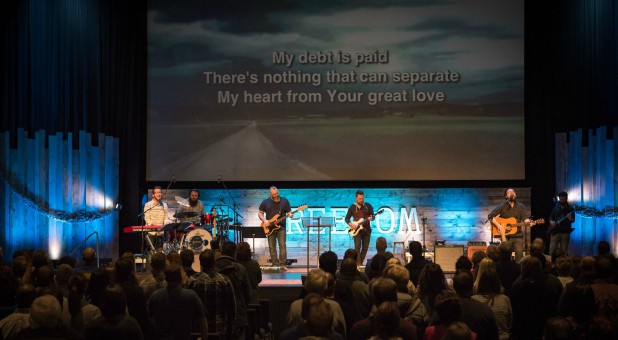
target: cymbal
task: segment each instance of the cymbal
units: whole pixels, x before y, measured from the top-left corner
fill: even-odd
[[[180,212],[175,214],[174,217],[178,218],[182,218],[195,217],[201,215],[197,212]]]
[[[184,198],[177,196],[175,196],[175,199],[178,204],[182,206],[188,207],[190,206],[188,200]]]

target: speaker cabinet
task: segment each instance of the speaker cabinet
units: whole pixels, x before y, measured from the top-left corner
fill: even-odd
[[[460,256],[464,255],[464,245],[443,245],[445,246],[436,245],[434,251],[434,259],[436,263],[440,265],[444,273],[455,273],[455,265],[457,261]]]
[[[474,252],[479,251],[486,251],[488,247],[489,246],[475,246],[469,245],[467,249],[467,257],[471,259]]]

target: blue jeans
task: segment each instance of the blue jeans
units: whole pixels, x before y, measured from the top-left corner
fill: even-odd
[[[523,237],[519,236],[518,237],[514,237],[508,236],[507,239],[511,244],[513,248],[512,247],[514,254],[515,252],[515,262],[519,262],[519,261],[523,256],[524,245],[523,242]]]
[[[273,266],[277,265],[284,266],[286,265],[287,256],[286,241],[286,230],[284,225],[280,229],[272,233],[268,238],[268,242],[271,261]],[[279,245],[279,257],[277,257],[276,247],[276,243],[280,244]]]
[[[355,249],[358,253],[358,257],[357,261],[358,265],[362,265],[365,259],[366,255],[368,251],[371,235],[371,233],[368,233],[364,230],[354,237],[354,243]]]
[[[570,239],[570,233],[557,233],[556,235],[552,235],[550,238],[550,244],[549,255],[553,254],[553,251],[558,247],[562,248],[565,252],[566,253],[568,254],[568,247]]]

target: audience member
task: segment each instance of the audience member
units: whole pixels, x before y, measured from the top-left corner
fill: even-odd
[[[188,283],[187,288],[195,291],[200,298],[204,306],[207,318],[209,322],[209,328],[211,332],[219,332],[222,338],[230,338],[234,333],[234,329],[237,305],[233,286],[229,279],[225,276],[217,272],[215,268],[215,254],[213,250],[209,249],[205,249],[200,255],[199,259],[201,267],[201,271],[190,277]]]
[[[80,332],[84,331],[84,326],[101,315],[100,309],[96,306],[88,302],[85,297],[85,292],[87,284],[87,278],[81,273],[74,273],[68,281],[68,289],[69,293],[67,303],[68,301],[68,309],[71,317],[70,320],[70,325],[73,330]]]
[[[449,325],[460,320],[461,314],[461,305],[458,297],[452,290],[444,290],[439,293],[436,296],[434,304],[437,317],[437,322],[425,329],[423,340],[440,340],[446,331]]]
[[[2,339],[14,339],[19,332],[29,327],[30,309],[32,303],[36,297],[36,292],[35,287],[31,284],[23,284],[17,289],[16,296],[17,307],[14,312],[0,321],[0,334],[2,335]]]
[[[134,266],[133,262],[126,258],[121,258],[115,262],[115,283],[121,287],[125,295],[129,315],[135,318],[139,324],[144,335],[149,334],[149,327],[148,314],[144,292],[138,284],[137,278],[135,277]]]
[[[151,295],[148,301],[148,311],[153,327],[153,337],[159,339],[190,339],[194,324],[201,334],[202,339],[207,339],[208,333],[208,324],[204,314],[204,308],[199,297],[193,290],[187,289],[182,287],[182,280],[181,267],[176,264],[171,264],[165,268],[165,279],[167,283],[167,287],[156,291]],[[242,339],[238,337],[235,339]]]
[[[236,260],[245,267],[249,278],[250,285],[251,291],[250,298],[248,302],[254,304],[259,303],[259,284],[262,280],[262,274],[260,266],[258,262],[252,259],[252,252],[249,243],[245,242],[240,242],[237,249]],[[336,262],[335,265],[336,268]]]
[[[385,269],[383,277],[391,279],[397,284],[397,305],[399,309],[399,313],[402,318],[411,322],[420,330],[424,330],[429,321],[429,316],[419,298],[413,295],[415,293],[410,290],[409,272],[406,268],[400,265],[394,265]]]
[[[17,336],[18,339],[77,339],[81,338],[79,333],[69,330],[62,326],[61,315],[62,311],[61,306],[58,300],[54,295],[46,294],[35,299],[32,304],[30,309],[29,326],[20,332]]]
[[[387,243],[385,238],[383,237],[378,237],[376,240],[375,246],[376,250],[376,254],[386,255]],[[373,259],[373,258],[367,260],[365,269],[366,268],[371,268],[371,263]]]
[[[500,258],[496,263],[496,270],[500,278],[501,284],[504,289],[504,294],[509,295],[511,287],[513,283],[520,275],[521,271],[520,267],[512,258],[512,248],[511,243],[507,241],[508,242],[502,242],[498,247]]]
[[[331,251],[326,251],[321,254],[319,258],[319,268],[329,273],[335,277],[337,277],[337,273],[338,257],[336,253]]]
[[[471,340],[475,339],[474,334],[471,330],[465,323],[461,322],[454,322],[449,325],[441,339],[442,340]],[[478,335],[476,338],[479,339]]]
[[[482,260],[487,257],[487,255],[485,251],[479,250],[477,251],[476,251],[472,254],[471,261],[473,265],[472,271],[473,275],[473,278],[476,279],[479,265]]]
[[[434,311],[434,302],[437,294],[444,290],[448,290],[449,288],[447,284],[445,276],[439,264],[433,263],[428,263],[420,274],[419,281],[417,288],[417,295],[425,307],[431,321]]]
[[[455,264],[455,273],[466,272],[472,274],[472,263],[470,259],[465,255],[461,255],[457,260]]]
[[[151,274],[139,284],[144,293],[144,296],[146,300],[157,290],[166,287],[167,285],[164,272],[166,267],[166,256],[161,253],[154,253],[151,257]]]
[[[496,271],[494,261],[489,258],[485,258],[480,263],[477,278],[474,284],[474,294],[472,298],[490,307],[494,314],[499,332],[499,338],[502,340],[510,340],[510,331],[513,321],[513,313],[510,300],[507,296],[501,293],[501,288],[500,279]]]
[[[290,327],[280,334],[280,340],[290,340],[310,338],[318,336],[322,339],[345,339],[342,335],[333,331],[333,320],[334,316],[331,306],[323,296],[317,293],[308,293],[301,302],[301,316],[302,322]],[[311,324],[311,329],[308,328]],[[317,333],[324,335],[317,335]],[[322,308],[317,308],[319,306]]]
[[[358,275],[357,262],[350,258],[348,258],[342,261],[339,277],[335,286],[335,298],[353,306],[355,313],[354,319],[358,320],[368,317],[372,304],[368,286]]]
[[[144,338],[141,328],[135,318],[126,314],[127,305],[124,293],[119,285],[112,285],[105,289],[101,294],[101,315],[85,326],[84,331],[84,339],[103,340],[111,339],[118,340],[140,340]]]
[[[192,250],[188,249],[183,249],[180,253],[183,269],[185,272],[188,278],[189,278],[195,274],[196,272],[192,267],[192,266],[194,262],[194,254]]]
[[[410,279],[413,283],[416,288],[419,284],[419,277],[421,272],[426,264],[428,263],[426,259],[423,255],[423,247],[420,242],[416,241],[411,241],[409,244],[409,250],[412,257],[411,261],[407,264],[405,266],[408,271],[410,275]]]
[[[462,311],[460,321],[464,322],[470,329],[477,334],[477,339],[482,340],[496,340],[499,338],[497,321],[493,311],[488,305],[472,299],[473,283],[472,274],[469,272],[461,272],[454,275],[453,280],[453,287],[460,300],[461,307]]]
[[[487,248],[486,252],[487,256],[487,257],[496,262],[500,260],[500,253],[498,248],[499,247],[493,244],[490,244]]]

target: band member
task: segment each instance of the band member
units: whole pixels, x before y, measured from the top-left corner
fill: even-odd
[[[153,189],[152,199],[144,205],[144,214],[145,224],[149,226],[162,226],[170,222],[168,218],[168,205],[162,201],[162,188],[159,186],[155,186]],[[155,232],[149,232],[148,237],[151,248],[156,248],[156,236],[161,233]]]
[[[354,238],[354,243],[355,249],[359,254],[357,262],[360,267],[364,261],[369,247],[371,235],[371,228],[370,223],[374,218],[374,213],[372,205],[364,201],[364,193],[361,189],[356,192],[356,202],[350,206],[345,218],[345,222],[349,225],[351,229],[363,228]],[[354,221],[359,221],[361,218],[365,220],[360,224],[356,226],[352,223],[351,218],[354,217]]]
[[[575,211],[573,207],[568,204],[568,194],[563,191],[558,194],[558,202],[551,212],[549,219],[550,226],[548,233],[550,236],[550,255],[553,254],[554,249],[561,247],[564,251],[568,253],[568,247],[570,239],[570,233],[574,230],[570,227],[575,220]]]
[[[499,217],[504,219],[515,218],[518,223],[530,223],[530,220],[525,217],[527,215],[525,206],[521,203],[516,201],[517,194],[513,188],[509,188],[505,190],[505,196],[506,202],[496,207],[488,214],[488,220],[492,221],[492,224],[498,228],[498,230],[504,231],[505,227],[495,220],[495,217]],[[517,230],[514,234],[506,235],[502,234],[502,241],[508,240],[513,245],[513,249],[517,261],[523,257],[523,227],[517,226]]]
[[[179,222],[196,222],[200,221],[200,216],[205,214],[203,203],[199,199],[200,192],[196,189],[192,189],[189,196],[188,201],[189,206],[180,205],[176,212],[177,216],[182,213],[196,213],[196,216],[178,217]]]
[[[258,217],[264,224],[278,215],[280,217],[287,214],[289,218],[292,217],[290,203],[286,198],[280,196],[277,188],[273,186],[270,189],[270,197],[260,203]],[[284,219],[280,224],[280,228],[274,231],[268,237],[268,242],[270,255],[273,266],[280,266],[283,270],[287,271],[286,262],[287,258],[286,241],[286,222]],[[279,245],[279,257],[277,257],[276,246],[277,242]]]

